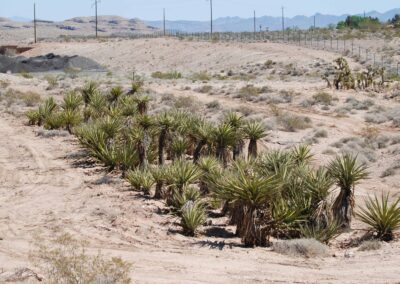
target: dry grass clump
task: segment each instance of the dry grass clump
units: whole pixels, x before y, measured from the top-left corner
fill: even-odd
[[[378,250],[382,248],[382,243],[380,241],[376,240],[371,240],[369,241],[364,241],[360,246],[358,249],[360,251],[369,251]]]
[[[325,257],[329,255],[329,247],[314,239],[296,239],[292,240],[286,240],[282,241],[274,242],[273,246],[273,250],[278,253],[290,256],[297,257],[303,257],[307,258],[316,257]]]
[[[51,75],[47,75],[43,78],[48,82],[48,85],[47,90],[51,90],[57,87],[58,85],[58,81],[57,77]]]
[[[277,121],[281,126],[284,131],[291,132],[296,132],[297,130],[301,130],[306,129],[311,127],[312,125],[311,119],[307,117],[295,115],[293,114],[285,113],[277,117]]]
[[[110,259],[105,258],[101,253],[94,255],[88,254],[85,244],[76,240],[70,235],[64,234],[53,239],[51,245],[46,245],[43,240],[38,240],[36,244],[36,250],[33,251],[31,257],[35,265],[44,273],[46,283],[83,283],[87,284],[96,283],[111,283],[126,284],[131,283],[129,273],[131,265],[120,258],[114,257]]]
[[[31,91],[25,92],[23,92],[11,89],[9,89],[4,93],[0,93],[0,102],[5,102],[5,103],[8,107],[14,104],[22,104],[28,107],[36,106],[36,105],[40,103],[41,99],[39,94],[36,93]]]
[[[176,71],[172,71],[166,72],[157,71],[151,74],[152,78],[158,79],[169,80],[181,79],[182,78],[182,74],[180,72]]]

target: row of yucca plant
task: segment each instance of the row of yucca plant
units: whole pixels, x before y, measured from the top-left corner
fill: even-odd
[[[103,95],[94,83],[89,83],[82,90],[68,93],[61,104],[57,105],[51,97],[39,109],[28,113],[29,123],[42,125],[50,129],[65,128],[76,136],[91,157],[102,163],[110,170],[119,170],[135,189],[149,195],[154,188],[154,199],[163,199],[173,214],[180,218],[184,233],[194,235],[199,227],[205,222],[208,210],[214,208],[217,200],[223,213],[229,215],[231,224],[236,226],[236,232],[246,246],[267,245],[270,237],[283,238],[310,237],[327,242],[338,234],[341,228],[350,225],[354,207],[354,187],[361,180],[367,177],[366,166],[356,164],[356,157],[345,155],[337,157],[328,166],[315,169],[311,164],[312,157],[309,146],[301,146],[285,151],[269,151],[260,155],[257,148],[258,141],[267,135],[264,126],[258,122],[244,120],[238,113],[228,112],[219,123],[213,123],[191,113],[179,110],[174,110],[153,115],[149,113],[150,97],[141,93],[142,83],[138,81],[132,84],[132,89],[126,93],[121,87],[114,87]],[[335,183],[341,189],[332,204],[329,200]],[[392,228],[384,230],[393,233],[393,223],[385,222]]]

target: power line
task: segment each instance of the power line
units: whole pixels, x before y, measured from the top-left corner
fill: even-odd
[[[284,34],[285,28],[284,13],[284,7],[282,6],[281,10],[282,8],[282,31]]]
[[[165,7],[163,10],[163,34],[165,37],[166,33],[166,16]]]

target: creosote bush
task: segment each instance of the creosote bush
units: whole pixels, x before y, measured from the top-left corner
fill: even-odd
[[[279,241],[273,244],[273,250],[278,253],[290,256],[310,258],[315,257],[325,257],[329,255],[329,247],[313,239],[297,239],[293,240]]]
[[[43,240],[37,240],[36,249],[30,254],[34,264],[44,273],[46,283],[84,283],[88,284],[101,283],[106,283],[127,284],[132,282],[129,276],[131,265],[120,258],[115,257],[108,259],[101,254],[100,252],[94,255],[89,254],[86,248],[86,244],[78,241],[68,234],[63,234],[53,239],[51,245],[46,245]]]

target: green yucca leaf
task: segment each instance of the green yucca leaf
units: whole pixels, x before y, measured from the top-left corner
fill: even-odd
[[[376,232],[378,237],[386,241],[392,240],[394,231],[400,228],[400,198],[390,204],[389,199],[389,194],[381,194],[380,200],[375,194],[374,198],[369,197],[366,201],[365,207],[360,209],[357,215],[360,220],[371,228]]]

